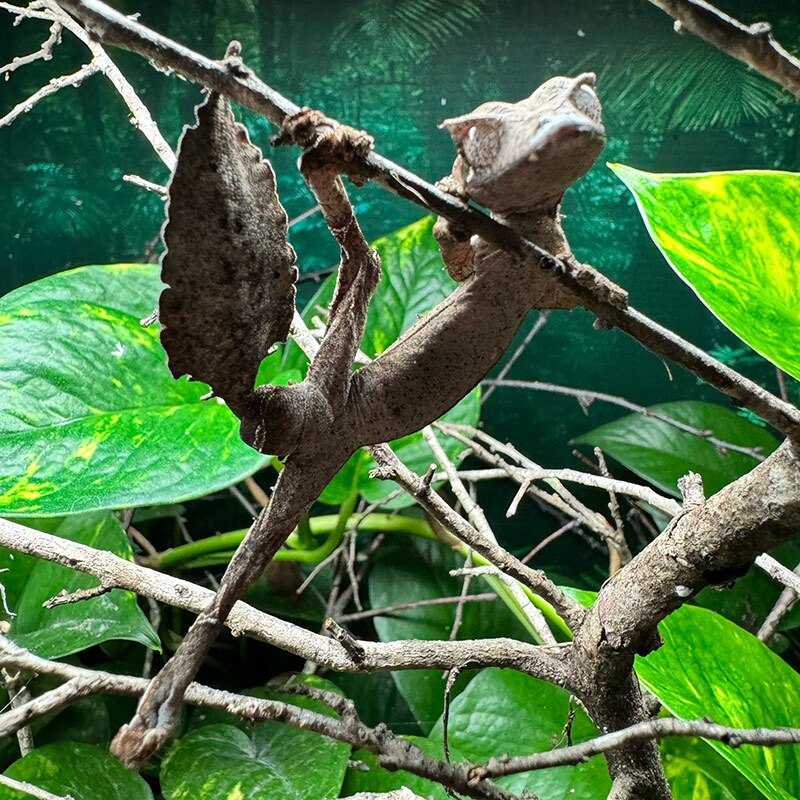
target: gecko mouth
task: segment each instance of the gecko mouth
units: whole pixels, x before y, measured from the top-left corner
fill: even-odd
[[[606,137],[604,127],[583,114],[567,112],[544,118],[540,123],[538,129],[528,141],[529,161],[537,161],[544,152],[573,140],[586,137],[599,139],[605,141]]]

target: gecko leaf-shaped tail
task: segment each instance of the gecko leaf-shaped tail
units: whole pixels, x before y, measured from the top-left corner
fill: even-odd
[[[294,250],[287,242],[287,216],[278,198],[273,169],[250,139],[244,126],[235,122],[228,100],[213,92],[197,109],[197,126],[186,128],[180,143],[176,170],[170,183],[167,219],[162,234],[167,249],[162,259],[162,279],[167,285],[160,298],[161,341],[167,352],[170,369],[175,378],[185,374],[210,386],[235,412],[243,407],[251,396],[260,363],[275,343],[286,339],[293,315],[297,273]]]

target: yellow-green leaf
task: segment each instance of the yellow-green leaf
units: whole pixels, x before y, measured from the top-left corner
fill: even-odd
[[[800,173],[755,170],[696,174],[653,174],[615,163],[611,168],[633,192],[649,233],[669,263],[722,322],[753,349],[796,378],[800,377]]]

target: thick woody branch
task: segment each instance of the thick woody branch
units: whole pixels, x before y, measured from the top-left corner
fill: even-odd
[[[583,285],[573,268],[494,219],[428,183],[381,155],[372,151],[354,171],[358,179],[371,178],[393,192],[447,219],[462,229],[478,235],[501,249],[553,272],[560,283],[576,297],[584,307],[593,312],[607,325],[619,327],[649,349],[680,364],[742,405],[754,411],[781,432],[793,436],[800,434],[800,411],[632,308],[623,308],[598,287]],[[101,41],[139,53],[160,66],[171,69],[218,92],[263,115],[280,127],[287,115],[295,114],[300,108],[255,77],[249,70],[206,58],[154,32],[96,0],[61,0],[61,5],[80,20]]]
[[[615,731],[646,721],[649,715],[632,668],[635,654],[645,654],[660,644],[656,627],[659,622],[706,586],[727,584],[744,575],[760,553],[794,537],[800,527],[800,447],[787,441],[761,464],[696,507],[684,509],[666,530],[603,586],[581,629],[576,634],[572,659],[578,682],[575,691],[600,729]],[[669,796],[657,749],[651,741],[635,740],[607,752],[607,760],[613,778],[622,780],[615,796],[622,798],[663,798]]]
[[[598,634],[602,628],[607,653],[626,652],[629,658],[644,646],[658,623],[707,585],[723,585],[745,574],[759,555],[796,536],[800,525],[800,447],[786,441],[782,446],[749,473],[725,487],[693,510],[678,516],[668,530],[649,545],[622,571],[604,586],[590,614]]]
[[[468,663],[478,666],[498,666],[516,669],[560,685],[564,684],[565,648],[548,649],[504,638],[468,641],[402,641],[387,643],[359,641],[365,652],[364,660],[357,662],[335,641],[294,625],[239,602],[228,617],[227,625],[234,633],[268,643],[300,657],[338,671],[371,672],[426,668],[447,669]],[[35,530],[7,520],[0,520],[0,546],[31,555],[113,582],[115,586],[194,613],[202,612],[214,597],[214,592],[191,583],[132,563],[111,553]]]
[[[365,749],[377,755],[381,765],[394,770],[401,769],[450,787],[463,794],[481,800],[516,800],[514,795],[483,779],[472,775],[473,765],[466,763],[454,765],[432,758],[410,742],[396,737],[386,726],[368,727],[358,717],[350,701],[337,702],[340,718],[335,718],[281,701],[244,696],[192,683],[187,688],[185,699],[189,704],[222,710],[250,721],[278,721]],[[70,694],[75,698],[92,694],[141,695],[149,685],[148,679],[94,671],[82,667],[41,659],[2,637],[0,641],[0,663],[8,667],[64,678],[68,683],[29,703],[49,704],[54,708],[59,707],[46,699],[52,696],[62,697]],[[5,721],[11,715],[2,715],[2,730],[13,730],[13,724]]]
[[[746,25],[722,12],[714,6],[702,0],[648,0],[654,5],[661,9],[676,21],[675,26],[677,32],[688,31],[704,39],[733,57],[743,62],[761,74],[779,84],[800,99],[800,60],[785,49],[774,38],[770,24],[763,22]]]

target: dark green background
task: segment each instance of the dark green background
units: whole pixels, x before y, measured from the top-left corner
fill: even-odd
[[[290,3],[273,0],[140,0],[115,4],[126,13],[141,12],[141,21],[210,56],[220,57],[231,38],[242,40],[245,59],[267,82],[300,104],[310,104],[375,135],[378,150],[433,181],[449,171],[453,153],[449,137],[435,126],[442,118],[464,112],[489,99],[520,99],[549,76],[595,69],[610,139],[606,151],[591,174],[567,195],[565,226],[577,255],[601,268],[631,291],[632,304],[709,350],[740,347],[665,264],[646,236],[629,194],[604,166],[609,159],[656,172],[750,168],[798,169],[798,105],[787,93],[694,37],[674,35],[670,19],[643,0],[563,3],[474,0],[369,0]],[[160,199],[120,180],[128,172],[164,184],[168,175],[142,136],[129,124],[127,108],[103,76],[94,76],[78,89],[64,89],[0,132],[1,240],[0,292],[77,264],[154,260],[162,212]],[[510,375],[620,394],[642,404],[699,397],[725,403],[724,399],[678,369],[669,367],[618,332],[595,333],[589,313],[555,313]],[[624,412],[595,403],[587,418],[574,400],[501,388],[484,406],[486,428],[547,466],[575,465],[567,440]],[[155,71],[139,56],[111,51],[173,145],[201,95],[197,87]],[[52,77],[70,72],[89,59],[86,49],[66,34],[52,61],[22,68],[0,83],[0,115]],[[368,238],[376,238],[420,217],[420,209],[369,186],[352,192]],[[800,47],[800,8],[796,2],[726,2],[723,7],[746,21],[769,18],[784,45]],[[327,268],[336,261],[336,250],[317,214],[291,230],[303,272]],[[512,490],[482,492],[499,532],[513,532],[520,549],[545,533],[530,510],[507,522],[502,512]],[[29,20],[14,28],[6,12],[0,15],[0,62],[36,49],[47,33],[45,24]],[[282,200],[292,218],[313,204],[295,169],[296,152],[283,150],[273,153]],[[775,370],[747,351],[734,364],[774,390]],[[270,125],[245,110],[242,115],[257,143],[267,149]],[[301,283],[301,298],[309,298],[317,284]]]

